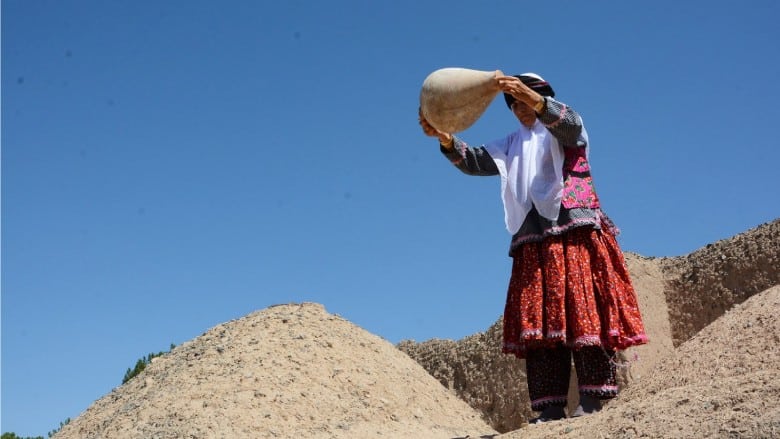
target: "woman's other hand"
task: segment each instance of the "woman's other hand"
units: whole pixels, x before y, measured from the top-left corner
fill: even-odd
[[[432,126],[425,118],[422,114],[421,109],[418,112],[418,119],[419,123],[422,128],[424,133],[428,136],[434,137],[438,137],[440,144],[448,148],[452,145],[453,139],[452,135],[439,130]]]
[[[505,93],[509,94],[519,101],[522,102],[532,108],[539,104],[539,102],[544,100],[544,97],[524,84],[519,78],[512,76],[499,76],[497,79],[500,89]]]
[[[522,82],[519,78],[512,76],[499,76],[495,79],[497,79],[499,87],[504,93],[508,93],[517,98],[517,95],[520,95],[524,88],[528,88]]]

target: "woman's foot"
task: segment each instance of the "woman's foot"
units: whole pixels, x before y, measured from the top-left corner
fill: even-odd
[[[563,419],[566,417],[563,407],[555,406],[549,406],[542,411],[539,416],[528,421],[530,424],[534,424],[558,420]]]
[[[570,417],[577,417],[582,416],[600,411],[602,407],[601,401],[599,399],[584,395],[581,394],[579,404]]]

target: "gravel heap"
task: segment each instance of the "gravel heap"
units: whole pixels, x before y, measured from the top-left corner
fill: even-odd
[[[400,438],[450,438],[469,435],[476,436],[495,433],[481,418],[479,413],[442,386],[419,365],[388,342],[335,315],[328,314],[322,305],[305,303],[275,306],[221,325],[157,358],[140,374],[97,401],[56,435],[56,439],[115,438],[360,438],[377,437]]]
[[[531,413],[522,362],[501,353],[501,319],[481,333],[457,340],[402,341],[397,347],[312,303],[278,305],[217,326],[152,362],[144,372],[102,398],[63,428],[55,438],[379,438],[485,438],[602,437],[607,438],[780,437],[780,219],[678,258],[649,258],[627,253],[626,258],[651,343],[625,352],[626,367],[621,368],[622,393],[599,414],[540,425],[527,425]]]
[[[666,358],[645,378],[636,382],[598,414],[541,425],[533,425],[497,437],[503,439],[537,439],[564,436],[575,438],[780,438],[780,320],[776,317],[780,306],[780,286],[776,286],[754,296],[730,310],[681,346],[670,356]]]
[[[649,344],[630,349],[623,354],[623,361],[627,366],[620,369],[622,387],[630,386],[633,381],[641,381],[664,359],[675,353],[675,348],[735,305],[757,293],[780,283],[780,220],[776,220],[735,236],[707,246],[688,255],[668,258],[649,258],[627,252],[626,261],[637,292],[646,330],[651,340]],[[420,363],[445,386],[455,391],[462,399],[481,412],[491,425],[499,432],[508,432],[519,428],[535,415],[530,409],[523,362],[501,353],[502,321],[500,317],[486,332],[473,335],[458,341],[434,339],[422,342],[403,341],[397,346]],[[570,410],[576,403],[576,374],[573,369],[570,390]]]

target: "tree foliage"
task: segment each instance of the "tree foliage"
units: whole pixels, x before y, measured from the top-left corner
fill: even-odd
[[[48,433],[48,437],[51,438],[57,433],[66,425],[72,420],[68,418],[64,421],[60,422],[60,423],[59,427],[53,430]]]
[[[43,436],[31,437],[24,437],[16,435],[14,432],[6,432],[1,434],[3,435],[1,437],[0,435],[0,439],[44,439]]]
[[[140,358],[132,369],[128,368],[123,378],[122,383],[123,384],[139,374],[145,369],[147,365],[151,363],[154,358],[161,356],[169,352],[175,348],[175,344],[171,343],[168,351],[155,353],[151,353],[144,357]],[[43,436],[38,436],[34,437],[28,436],[22,437],[13,432],[4,432],[0,438],[1,439],[44,439]],[[59,427],[47,433],[50,439],[66,425],[72,420],[68,417],[66,420],[60,423]]]
[[[43,436],[39,436],[33,437],[28,436],[22,437],[13,432],[4,432],[0,438],[1,439],[44,439]],[[60,422],[59,427],[47,433],[49,439],[51,438],[57,433],[66,425],[72,420],[68,418],[64,421]]]
[[[122,384],[126,383],[131,379],[138,375],[145,369],[147,365],[151,363],[154,358],[161,356],[169,352],[174,348],[175,348],[175,344],[171,343],[169,350],[170,351],[154,353],[150,353],[146,356],[141,358],[137,361],[132,369],[128,368],[123,377]]]

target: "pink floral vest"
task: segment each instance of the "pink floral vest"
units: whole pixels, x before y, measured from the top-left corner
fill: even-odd
[[[564,184],[562,202],[563,207],[568,209],[577,208],[600,208],[599,200],[594,188],[589,166],[584,147],[564,148],[565,154],[563,169]]]

